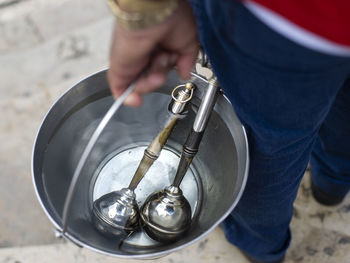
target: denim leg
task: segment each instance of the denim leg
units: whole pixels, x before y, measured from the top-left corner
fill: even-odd
[[[328,113],[335,99],[337,93],[350,71],[350,63],[349,59],[324,55],[301,47],[278,35],[263,24],[240,4],[234,1],[220,1],[214,0],[200,1],[193,0],[192,2],[197,20],[201,42],[209,57],[214,70],[224,91],[231,101],[238,116],[247,130],[250,150],[250,171],[246,188],[240,202],[223,224],[226,237],[233,244],[258,259],[265,261],[273,261],[280,258],[288,247],[291,237],[289,225],[293,212],[293,205],[300,182],[310,157],[311,151],[321,125]]]
[[[311,171],[314,183],[323,190],[328,193],[337,196],[345,196],[350,188],[350,78],[348,78],[340,90],[332,107],[325,121],[322,125],[312,153],[310,164],[311,164]]]

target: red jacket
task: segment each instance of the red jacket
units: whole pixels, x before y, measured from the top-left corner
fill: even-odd
[[[307,41],[308,38],[314,38],[316,46],[323,46],[318,42],[322,41],[329,46],[332,45],[336,48],[343,49],[344,53],[348,49],[350,55],[350,0],[243,0],[244,4],[264,22],[276,30],[295,41],[295,35],[298,42]],[[282,20],[282,25],[278,22]],[[304,33],[305,37],[301,37]],[[286,33],[285,31],[291,31]]]

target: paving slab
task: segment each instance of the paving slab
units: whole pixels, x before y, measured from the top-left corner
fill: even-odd
[[[13,5],[0,9],[0,107],[1,111],[0,120],[0,166],[2,170],[0,176],[0,247],[46,244],[56,242],[52,231],[52,227],[39,206],[34,193],[31,177],[31,156],[34,140],[41,121],[52,104],[63,92],[79,80],[92,73],[108,67],[108,52],[113,20],[112,15],[106,11],[105,3],[101,1],[52,1],[26,0],[17,5]],[[71,10],[81,10],[80,14],[72,17]],[[36,37],[40,30],[42,38]],[[45,18],[52,22],[45,24]],[[65,10],[70,10],[66,17]],[[31,21],[28,25],[28,17]]]
[[[103,256],[85,249],[80,249],[71,244],[55,238],[52,226],[42,211],[36,199],[31,181],[30,166],[31,153],[36,133],[45,114],[53,103],[65,90],[84,77],[108,66],[108,51],[113,22],[113,18],[106,6],[105,1],[87,0],[30,0],[14,1],[8,5],[1,5],[4,1],[0,1],[0,125],[0,210],[0,263],[63,262],[136,262],[121,260]],[[311,195],[308,171],[302,182],[295,205],[295,211],[291,226],[293,239],[286,258],[286,262],[324,263],[329,262],[350,262],[350,196],[339,206],[325,207],[315,202]],[[227,242],[219,227],[207,237],[186,249],[154,261],[171,263],[180,262],[246,262],[238,250]]]

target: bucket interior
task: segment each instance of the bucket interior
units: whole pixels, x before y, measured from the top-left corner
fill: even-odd
[[[104,236],[95,229],[91,220],[92,202],[104,193],[123,187],[127,187],[142,156],[143,151],[163,126],[171,96],[171,90],[177,85],[181,84],[175,72],[171,72],[165,85],[160,89],[150,94],[145,95],[143,105],[138,108],[121,107],[109,123],[98,140],[80,176],[73,198],[68,220],[68,232],[70,237],[79,244],[106,254],[123,257],[153,257],[168,253],[191,243],[201,237],[223,220],[236,204],[240,196],[246,180],[248,160],[247,155],[247,144],[244,130],[233,111],[229,102],[221,95],[218,100],[209,122],[198,152],[189,170],[180,186],[191,205],[193,222],[189,231],[178,241],[168,244],[163,244],[152,240],[140,230],[127,237],[110,239]],[[61,229],[63,207],[72,176],[81,155],[95,129],[113,102],[107,85],[105,70],[84,80],[68,91],[56,102],[47,115],[39,131],[33,153],[33,177],[38,197],[44,209],[56,228]],[[160,190],[172,183],[183,144],[192,126],[206,83],[198,78],[195,83],[197,87],[195,96],[187,107],[187,116],[179,121],[170,136],[161,156],[151,168],[135,192],[140,205],[149,194],[156,190]]]

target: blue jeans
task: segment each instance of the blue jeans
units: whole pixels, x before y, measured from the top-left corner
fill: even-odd
[[[232,0],[221,1],[215,0],[191,0],[196,17],[201,43],[210,60],[221,85],[230,100],[237,114],[247,130],[250,147],[250,172],[246,188],[240,202],[223,224],[227,239],[242,250],[256,258],[265,261],[273,261],[282,257],[289,245],[291,237],[289,226],[293,213],[293,204],[301,180],[311,156],[312,174],[315,182],[322,190],[335,195],[346,195],[350,188],[350,80],[346,81],[350,71],[350,59],[322,54],[302,47],[274,32],[262,23],[241,4]]]

